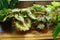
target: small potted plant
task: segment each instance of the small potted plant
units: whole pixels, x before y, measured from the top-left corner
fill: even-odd
[[[46,30],[44,30],[45,26],[44,24],[38,24],[37,29],[40,29],[38,31],[44,32],[43,31],[43,29],[45,33]]]
[[[29,31],[31,27],[31,20],[27,15],[27,10],[26,9],[22,9],[17,11],[15,9],[15,12],[13,10],[13,14],[14,12],[15,14],[12,22],[14,24],[12,24],[17,33],[19,33],[24,34],[28,32],[26,31]],[[17,15],[17,13],[18,13],[18,14]],[[21,15],[21,13],[22,13],[22,14]]]

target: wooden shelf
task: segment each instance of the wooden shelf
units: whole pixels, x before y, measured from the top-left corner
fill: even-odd
[[[26,34],[20,35],[22,34],[10,33],[0,33],[0,39],[4,39],[5,37],[5,39],[10,38],[11,39],[16,38],[23,39],[21,40],[26,39],[53,39],[52,36],[52,32],[50,31],[47,33],[41,33],[36,31],[32,31],[32,32]],[[60,38],[60,34],[59,34],[57,38]]]
[[[54,1],[52,0],[18,0],[21,1]],[[60,0],[53,0],[56,1],[60,1]]]

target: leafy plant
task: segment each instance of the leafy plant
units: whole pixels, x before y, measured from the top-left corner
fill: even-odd
[[[12,8],[16,8],[16,3],[19,1],[17,0],[12,0],[7,2],[10,2],[10,6],[8,7]]]
[[[8,9],[12,8],[16,8],[16,2],[17,4],[18,0],[0,0],[0,10],[6,8],[10,8]]]
[[[44,24],[40,24],[36,27],[39,29],[44,29],[45,25]]]
[[[60,14],[58,17],[58,22],[60,22]]]
[[[13,17],[12,10],[10,8],[13,8],[13,6],[12,5],[13,5],[11,2],[11,1],[14,2],[14,7],[16,3],[18,0],[14,0],[14,1],[11,0],[0,0],[0,22],[3,22],[6,21],[7,18]],[[10,7],[11,5],[12,7]],[[11,4],[12,4],[12,5]]]
[[[52,4],[52,5],[56,7],[60,6],[60,2],[54,2],[56,1],[50,3]]]
[[[31,9],[30,11],[28,7],[27,9],[22,9],[21,11],[28,13],[27,14],[30,18],[35,20],[36,18],[36,17],[31,11]]]
[[[15,21],[15,25],[17,29],[19,29],[20,31],[28,31],[30,28],[31,27],[31,20],[28,17],[26,12],[27,12],[27,9],[22,9],[20,11],[18,10],[19,12],[17,12],[18,14],[15,14],[14,17],[17,21]],[[24,16],[24,13],[26,15],[26,17]],[[25,13],[26,13],[26,14]]]
[[[15,14],[15,19],[17,19],[19,21],[24,22],[24,17],[21,15]]]
[[[6,21],[7,18],[13,17],[12,12],[11,14],[11,9],[2,9],[4,10],[0,10],[0,22],[2,22]]]
[[[35,11],[40,11],[45,10],[45,7],[41,5],[35,4],[33,4],[33,9],[34,7]]]
[[[57,24],[54,29],[53,32],[53,38],[55,39],[60,32],[60,23],[57,23]]]
[[[16,3],[18,2],[18,0],[0,0],[0,22],[5,22],[8,19],[12,17],[14,17],[17,20],[15,21],[15,25],[17,29],[21,30],[21,31],[26,31],[29,30],[31,28],[31,25],[33,21],[32,21],[32,19],[35,20],[34,22],[37,21],[38,22],[39,21],[39,22],[42,21],[42,22],[45,22],[50,24],[47,24],[47,26],[51,25],[52,19],[54,22],[56,22],[57,25],[55,27],[53,31],[53,38],[56,38],[58,34],[60,33],[60,30],[59,30],[60,29],[60,9],[58,8],[58,9],[55,8],[60,7],[60,2],[53,2],[51,3],[52,5],[48,5],[46,7],[42,5],[35,4],[32,7],[24,8],[22,9],[13,10],[14,8],[16,8]],[[37,25],[37,28],[42,29],[46,26],[44,24],[40,24],[40,23]],[[42,12],[37,16],[34,14],[34,12]],[[57,14],[55,15],[55,12],[57,12]],[[44,14],[41,14],[41,13],[44,13]],[[37,13],[38,14],[38,13]],[[32,22],[31,21],[32,21]]]
[[[55,7],[51,5],[47,5],[46,11],[49,12],[51,12],[55,10]]]
[[[26,20],[23,22],[18,22],[20,21],[15,22],[15,24],[16,28],[20,30],[21,31],[28,31],[30,29],[31,25],[31,20],[29,19],[24,19]],[[27,20],[27,23],[26,21]],[[21,24],[20,25],[20,23],[21,23]]]

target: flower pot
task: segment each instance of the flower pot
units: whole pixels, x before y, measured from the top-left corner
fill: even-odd
[[[44,29],[40,29],[41,32],[43,33],[47,33],[49,31],[49,27],[45,27]]]
[[[6,21],[1,23],[3,32],[12,32],[13,31],[12,28],[12,18],[8,19],[10,20],[6,20]]]
[[[1,23],[0,26],[0,33],[3,32]]]
[[[47,33],[49,31],[49,27],[45,27],[44,29],[38,29],[40,28],[36,29],[38,32],[44,33]]]
[[[29,32],[29,30],[27,31],[22,31],[16,28],[15,31],[17,34],[25,34]]]

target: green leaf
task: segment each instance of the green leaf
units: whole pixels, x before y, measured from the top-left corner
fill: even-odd
[[[60,15],[58,15],[58,22],[60,22]]]
[[[30,18],[36,20],[36,16],[29,10],[28,9],[27,13]]]
[[[35,10],[33,7],[32,5],[32,7],[28,7],[29,11],[30,10],[33,14]]]
[[[29,28],[31,27],[31,21],[28,17],[27,20],[29,22],[26,23]]]
[[[37,28],[42,29],[46,26],[43,24],[39,24],[37,27]]]
[[[3,9],[3,10],[0,10],[0,22],[3,22],[6,21],[7,18],[10,17],[9,15],[13,13],[10,13],[11,12],[11,9]],[[12,16],[12,15],[11,16]]]
[[[55,7],[51,5],[47,5],[46,11],[50,11],[50,12],[55,10]]]
[[[45,7],[41,5],[37,4],[33,4],[33,9],[34,7],[35,11],[40,11],[45,9]]]
[[[3,19],[3,23],[4,22],[9,18],[15,17],[13,16],[15,15],[11,14],[7,16]]]
[[[57,16],[53,16],[55,17],[52,17],[52,21],[56,22],[57,20]]]
[[[18,21],[17,21],[15,23],[16,28],[18,28],[20,31],[26,31],[29,30],[31,26],[31,20],[30,19],[27,19],[23,22],[22,23]],[[27,22],[26,21],[27,20]],[[21,23],[21,24],[20,24]]]
[[[3,2],[3,8],[9,8],[8,1],[6,0],[2,0]]]
[[[15,14],[15,19],[17,19],[19,21],[24,22],[24,17],[21,15]]]
[[[52,4],[52,5],[56,7],[60,6],[60,2],[54,2],[56,1],[50,3]]]
[[[0,0],[0,10],[4,8],[3,2],[4,1]]]
[[[10,5],[11,0],[7,0],[8,4]]]
[[[36,16],[31,12],[32,11],[28,9],[30,8],[24,8],[26,9],[21,9],[21,12],[26,12],[27,13],[26,16],[27,14],[30,18],[35,20],[36,18]]]
[[[57,37],[60,32],[60,23],[58,23],[55,27],[53,31],[53,35],[52,35],[54,39]]]
[[[17,4],[18,0],[11,0],[10,4],[10,8],[15,8],[16,6],[16,2]]]

